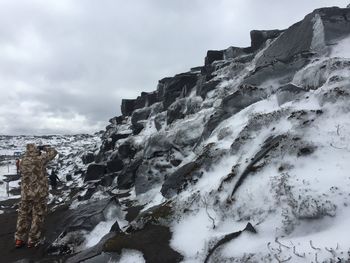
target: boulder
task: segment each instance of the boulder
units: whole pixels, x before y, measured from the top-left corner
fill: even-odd
[[[72,181],[72,175],[71,174],[67,174],[66,177],[66,181]]]
[[[178,119],[183,119],[185,116],[186,105],[186,101],[185,99],[181,99],[176,101],[172,104],[171,104],[167,111],[167,124],[169,125],[174,121]]]
[[[116,134],[112,134],[110,138],[112,139],[113,149],[115,144],[118,140],[124,139],[130,136],[132,134],[128,133],[124,133],[120,134],[118,133],[114,133]]]
[[[292,101],[302,94],[304,94],[306,91],[304,89],[292,84],[288,84],[284,86],[283,86],[278,89],[276,93],[277,101],[279,106],[287,102]]]
[[[82,158],[83,164],[86,164],[84,165],[91,163],[95,160],[95,157],[93,153],[91,152],[87,152],[83,154]]]
[[[133,135],[137,135],[144,129],[144,125],[141,123],[137,123],[131,127],[133,132]]]
[[[182,97],[187,96],[188,96],[192,89],[196,84],[198,78],[198,74],[189,72],[190,73],[185,73],[179,74],[170,79],[167,79],[165,83],[164,82],[163,93],[163,105],[164,109],[167,109],[176,99],[182,95]]]
[[[208,138],[209,138],[214,129],[223,121],[231,116],[231,114],[230,113],[223,110],[224,109],[219,108],[211,115],[210,115],[209,119],[204,126],[204,128],[199,140],[198,141],[195,147],[196,148],[204,141]]]
[[[46,250],[50,254],[69,254],[75,251],[75,248],[80,245],[84,242],[84,231],[90,232],[94,229],[96,225],[102,221],[106,220],[105,215],[108,209],[113,207],[118,206],[116,199],[112,199],[108,198],[94,201],[90,200],[89,203],[84,204],[80,204],[77,208],[73,210],[71,209],[61,212],[59,216],[59,220],[55,222],[54,233],[57,238],[54,240],[46,240],[52,242],[52,245]]]
[[[242,85],[239,89],[239,90],[228,96],[223,99],[222,102],[221,106],[224,111],[229,113],[234,114],[249,106],[254,103],[263,99],[267,97],[267,95],[265,91],[256,87],[247,85]]]
[[[111,238],[104,243],[103,251],[108,252],[117,252],[119,255],[123,249],[133,249],[142,252],[146,262],[159,263],[175,263],[179,262],[183,260],[183,256],[176,251],[171,248],[169,244],[172,237],[172,234],[169,228],[165,226],[150,224],[151,223],[144,225],[143,229],[133,231],[133,232],[128,234],[120,233]]]
[[[112,124],[117,125],[123,124],[122,123],[124,119],[124,116],[117,116],[112,118],[108,121]]]
[[[154,119],[154,123],[157,130],[158,131],[162,129],[166,124],[166,122],[167,112],[164,112],[157,114]]]
[[[269,64],[262,66],[256,67],[254,71],[248,76],[243,80],[242,84],[253,86],[259,86],[263,84],[268,79],[274,79],[281,85],[285,85],[293,81],[294,83],[293,78],[297,72],[308,64],[314,55],[315,54],[308,52],[310,53],[305,53],[297,55],[290,61],[283,61],[275,60]]]
[[[142,163],[143,160],[140,158],[134,160],[122,170],[120,174],[117,179],[118,187],[120,189],[128,189],[134,185],[135,183],[136,173],[138,169]]]
[[[249,54],[251,50],[248,48],[243,48],[231,46],[231,47],[228,48],[224,50],[224,59],[226,60],[233,59],[237,59],[237,58],[242,56],[243,57],[247,57],[247,54]]]
[[[205,58],[205,65],[209,65],[213,63],[214,61],[223,60],[224,58],[224,51],[220,50],[221,51],[215,50],[211,50],[207,51],[207,56]]]
[[[199,111],[202,103],[203,101],[201,97],[197,96],[198,97],[188,97],[176,100],[172,105],[170,105],[167,111],[167,124],[169,125],[175,121],[175,120],[182,119],[186,116],[192,114],[193,114]]]
[[[199,165],[195,162],[191,162],[182,166],[169,176],[162,185],[161,192],[164,197],[169,198],[179,193],[180,190],[183,185],[188,179],[189,178],[193,177],[195,173],[199,173],[198,172]]]
[[[228,154],[228,150],[221,150],[215,147],[215,143],[210,143],[204,147],[198,157],[193,161],[183,165],[176,170],[166,178],[162,186],[161,191],[162,195],[167,198],[170,198],[185,189],[189,183],[193,183],[197,182],[202,175],[204,170],[208,171],[213,165],[218,163],[222,159],[224,155]]]
[[[121,134],[115,133],[113,133],[109,136],[111,137],[106,138],[102,143],[101,149],[99,149],[103,152],[106,152],[112,150],[114,150],[115,145],[118,140],[126,138],[131,135],[130,134],[130,133]]]
[[[139,121],[144,120],[145,120],[150,116],[151,112],[151,108],[147,107],[148,108],[144,108],[136,110],[132,113],[131,122],[134,125],[136,125]]]
[[[169,174],[168,169],[170,169],[173,167],[169,164],[164,164],[164,158],[161,157],[150,160],[144,160],[138,169],[136,174],[135,183],[135,191],[137,195],[144,193],[152,189],[163,182],[167,174]]]
[[[161,133],[156,133],[151,136],[150,137],[146,142],[144,149],[144,157],[145,159],[149,159],[160,153],[168,152],[173,146],[171,142],[166,133],[160,132]]]
[[[125,142],[118,147],[118,152],[119,156],[121,159],[125,159],[127,158],[131,159],[135,156],[136,152],[136,150],[130,142]]]
[[[210,81],[203,83],[205,84],[198,85],[197,83],[197,88],[196,92],[197,96],[201,96],[204,100],[209,91],[214,90],[220,82],[219,80],[213,80],[215,81]]]
[[[96,191],[97,191],[96,186],[97,185],[93,185],[86,189],[86,190],[83,194],[79,195],[77,199],[79,200],[77,201],[84,201],[89,200]]]
[[[338,39],[350,33],[350,10],[336,7],[331,7],[327,8],[316,9],[315,11],[308,15],[301,21],[291,26],[280,35],[278,39],[271,44],[264,52],[263,56],[258,59],[257,64],[258,67],[273,63],[275,61],[287,62],[292,60],[295,55],[310,52],[323,52],[325,47],[332,45]]]
[[[106,166],[103,164],[90,164],[87,169],[86,176],[85,174],[84,182],[88,181],[97,180],[101,179],[104,175],[106,171]]]
[[[269,39],[273,39],[279,36],[283,31],[284,30],[253,30],[250,32],[251,42],[251,47],[252,51],[256,51],[258,49]]]
[[[107,162],[107,171],[108,173],[112,173],[117,172],[122,170],[124,165],[122,160],[121,160],[117,158],[113,160]]]
[[[107,174],[101,179],[100,184],[101,185],[107,187],[111,186],[115,177],[116,177],[117,173],[109,173],[111,174]]]
[[[130,116],[134,110],[135,106],[135,104],[136,100],[134,99],[122,99],[121,107],[121,111],[124,117],[125,116]]]
[[[154,104],[159,101],[159,99],[157,91],[153,91],[155,92],[145,93],[147,92],[142,92],[141,95],[143,97],[145,97],[145,106],[148,107]]]
[[[267,97],[267,95],[264,90],[252,86],[246,85],[242,85],[239,90],[228,96],[223,99],[220,108],[215,111],[210,117],[204,127],[203,132],[201,136],[196,145],[196,148],[202,142],[210,136],[212,132],[220,123],[234,114],[249,106],[254,103]]]
[[[75,254],[67,259],[66,259],[65,263],[76,263],[80,262],[89,263],[101,263],[114,261],[117,262],[120,257],[121,256],[115,255],[113,254],[115,253],[106,253],[102,252],[103,246],[106,241],[111,238],[115,236],[117,231],[113,231],[105,235],[99,242],[99,243],[92,247],[83,250],[76,254]],[[118,226],[117,222],[116,223]]]

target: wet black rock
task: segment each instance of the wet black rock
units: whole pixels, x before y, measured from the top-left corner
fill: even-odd
[[[101,179],[104,175],[106,171],[106,166],[103,164],[90,164],[88,167],[84,180],[85,182],[88,181],[97,180]]]
[[[207,50],[207,55],[205,59],[205,65],[209,65],[213,63],[214,61],[223,60],[224,58],[224,53],[221,49],[221,51],[215,50],[209,50],[208,52]]]
[[[171,263],[175,263],[179,262],[183,260],[183,256],[177,252],[172,249],[169,244],[172,236],[172,234],[169,228],[165,226],[146,224],[143,229],[137,230],[129,234],[121,233],[110,239],[104,244],[103,251],[108,252],[117,252],[119,255],[123,249],[133,249],[142,252],[146,262],[158,263],[162,263],[166,262]]]
[[[131,159],[135,156],[136,152],[136,150],[130,142],[125,142],[118,147],[118,152],[119,156],[121,159],[125,159],[127,158]]]
[[[150,116],[151,112],[151,108],[147,107],[145,108],[144,108],[136,110],[132,113],[131,122],[134,126],[140,121],[143,120],[145,120]]]
[[[117,116],[112,118],[108,121],[112,124],[117,125],[123,124],[121,123],[124,121],[125,117],[123,116]]]
[[[154,119],[155,126],[158,132],[160,130],[166,125],[166,122],[167,112],[165,112],[157,114],[155,118]]]
[[[297,86],[293,84],[288,84],[279,88],[276,93],[277,99],[278,104],[281,105],[287,102],[291,101],[295,99],[306,92],[304,89]]]
[[[87,164],[92,163],[95,159],[95,157],[93,153],[92,152],[89,152],[85,153],[82,157],[83,164]]]
[[[190,178],[194,176],[198,173],[197,168],[198,170],[199,166],[196,162],[191,162],[184,165],[179,168],[165,180],[164,184],[162,185],[161,192],[163,196],[168,198],[177,194],[185,182]]]
[[[244,85],[239,88],[239,90],[228,96],[224,98],[221,105],[224,111],[230,113],[230,114],[234,114],[249,106],[250,105],[267,97],[267,95],[265,91],[256,87],[247,85]]]
[[[151,160],[144,160],[138,169],[136,174],[135,183],[135,191],[137,195],[144,193],[153,188],[157,185],[163,183],[164,178],[168,173],[168,169],[172,169],[172,166],[168,164],[162,164],[166,160],[161,155],[159,158],[155,158]]]
[[[166,133],[160,133],[162,132],[150,136],[150,137],[147,141],[144,147],[144,156],[147,160],[148,159],[152,158],[160,153],[165,153],[169,151],[173,146],[173,145],[170,139],[167,135]]]
[[[136,100],[134,99],[123,99],[122,102],[121,107],[121,111],[124,116],[130,116],[134,110],[135,106],[135,104]]]
[[[198,78],[198,74],[189,72],[188,73],[184,73],[180,74],[177,75],[172,78],[167,78],[164,82],[161,95],[163,98],[162,100],[164,109],[167,109],[177,98],[182,97],[188,96],[192,89],[196,84]]]
[[[133,160],[130,164],[125,167],[124,168],[121,172],[117,179],[118,187],[120,189],[128,189],[134,185],[135,183],[136,173],[138,169],[142,163],[143,160],[140,158]]]
[[[84,250],[68,258],[66,262],[69,263],[77,263],[81,262],[88,263],[101,263],[108,262],[112,260],[118,260],[120,256],[116,255],[114,257],[113,253],[109,253],[107,254],[102,252],[104,243],[109,239],[114,237],[115,236],[117,231],[106,234],[99,242],[99,243],[92,247]]]
[[[48,240],[53,243],[48,249],[48,254],[68,254],[73,253],[77,246],[81,245],[84,241],[84,236],[82,231],[92,231],[98,223],[105,220],[105,213],[107,209],[113,206],[118,206],[117,200],[113,199],[101,199],[103,200],[91,201],[87,204],[82,204],[73,210],[69,209],[61,212],[59,220],[55,225],[55,233],[56,235],[55,240]]]
[[[258,50],[268,39],[273,39],[279,36],[283,31],[281,30],[253,30],[250,32],[251,42],[251,47],[252,51]]]
[[[178,119],[183,119],[185,116],[186,104],[186,100],[182,99],[176,101],[168,108],[167,113],[167,124],[169,125],[174,121]]]
[[[124,166],[123,161],[119,159],[113,159],[115,160],[108,161],[107,164],[107,171],[108,173],[112,173],[117,172],[122,170]]]
[[[204,99],[209,91],[214,90],[220,82],[221,81],[215,80],[214,81],[210,81],[206,82],[203,84],[197,85],[197,87],[196,94]]]
[[[312,154],[315,150],[317,148],[310,146],[306,147],[300,148],[297,155],[300,156],[306,156]]]
[[[208,138],[216,127],[223,121],[231,116],[232,115],[228,112],[220,108],[219,108],[212,114],[207,122],[204,127],[204,129],[199,140],[196,145],[196,147],[200,145],[200,143],[201,143]]]
[[[350,10],[336,7],[329,8],[318,9],[308,15],[301,21],[291,26],[282,34],[279,37],[276,41],[269,46],[262,57],[258,59],[257,66],[263,66],[272,63],[277,60],[285,63],[289,61],[298,54],[309,52],[321,52],[325,47],[334,43],[334,41],[345,35],[350,34]],[[320,38],[318,43],[312,41],[318,38],[316,35],[314,39],[314,34],[324,34],[324,44]]]
[[[112,136],[114,136],[113,135],[110,137],[103,141],[103,142],[100,149],[101,151],[106,152],[114,149],[116,141]],[[97,160],[98,163],[98,158],[96,160],[95,158],[95,162]]]
[[[117,174],[118,173],[108,173],[110,174],[106,174],[102,179],[101,178],[100,185],[103,186],[107,187],[112,185],[114,179]]]

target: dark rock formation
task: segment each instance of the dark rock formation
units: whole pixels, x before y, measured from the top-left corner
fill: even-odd
[[[135,183],[135,181],[136,173],[139,167],[142,163],[142,159],[135,159],[127,166],[123,169],[117,179],[119,189],[128,189],[134,185]]]
[[[115,160],[108,161],[107,164],[107,172],[112,173],[117,172],[122,170],[124,165],[122,160],[118,159],[113,159]]]
[[[92,152],[88,152],[86,153],[82,156],[82,160],[84,164],[88,164],[93,162],[95,158],[94,154]]]
[[[104,175],[106,171],[106,166],[102,164],[90,164],[88,167],[84,180],[85,182],[88,181],[97,180],[101,179]]]
[[[164,109],[166,109],[179,97],[183,96],[187,96],[192,89],[196,84],[198,78],[198,74],[188,72],[190,73],[185,73],[174,76],[176,77],[164,79],[164,85],[161,91],[158,92],[161,94]]]
[[[167,113],[167,123],[168,125],[172,123],[174,121],[178,119],[181,119],[185,117],[186,104],[186,100],[182,99],[180,100],[178,100],[175,102],[168,108]]]
[[[279,88],[276,93],[278,104],[281,105],[285,103],[293,100],[296,99],[297,96],[305,93],[306,91],[303,89],[295,85],[291,84],[287,84]]]
[[[131,159],[135,156],[136,152],[136,150],[130,142],[125,142],[119,146],[118,149],[118,153],[121,159],[125,159],[127,158]]]
[[[239,90],[232,94],[224,98],[222,102],[222,107],[224,111],[229,113],[232,115],[238,112],[252,104],[267,97],[267,95],[265,91],[256,87],[247,85],[244,85],[239,88]]]
[[[177,170],[171,175],[167,178],[162,186],[161,192],[163,196],[168,197],[175,196],[173,195],[179,194],[178,193],[185,182],[190,178],[196,175],[194,174],[198,170],[199,166],[196,162],[190,162],[181,167]],[[196,174],[198,177],[199,175],[200,174]]]
[[[263,56],[257,61],[257,66],[264,66],[272,63],[275,61],[280,61],[285,63],[289,61],[298,54],[321,51],[325,47],[333,44],[334,41],[345,35],[350,34],[350,10],[336,7],[326,8],[318,9],[305,17],[304,20],[293,25],[289,28],[265,51]],[[318,34],[324,34],[324,43],[320,42],[313,42],[314,37]]]
[[[255,234],[256,233],[257,233],[255,229],[251,224],[252,223],[248,223],[244,229],[240,231],[234,232],[226,235],[221,239],[209,250],[207,255],[204,261],[204,263],[207,263],[209,260],[211,256],[215,251],[217,248],[230,241],[238,237],[245,231],[247,231]]]
[[[137,100],[129,99],[123,99],[122,102],[121,107],[121,111],[124,116],[130,116],[131,114],[134,110],[135,106],[135,101]]]
[[[117,125],[123,124],[122,123],[124,120],[124,116],[117,116],[112,118],[108,121],[112,124]]]
[[[250,32],[251,42],[251,47],[252,51],[258,50],[268,39],[273,39],[279,36],[283,31],[279,30],[253,30]]]
[[[136,110],[132,113],[131,122],[134,126],[140,121],[142,120],[146,120],[150,115],[151,113],[151,108],[147,107],[145,108],[141,108],[143,109]]]
[[[217,80],[215,81],[210,81],[206,82],[203,84],[197,86],[196,94],[204,99],[209,91],[213,90],[217,87],[216,86],[221,82]]]
[[[173,263],[179,262],[183,259],[182,255],[172,249],[169,244],[172,235],[168,227],[157,225],[147,224],[143,229],[134,231],[130,234],[117,234],[115,237],[111,238],[104,244],[103,251],[108,252],[116,252],[120,254],[123,249],[134,249],[142,252],[146,262],[158,263],[162,263],[166,262]]]
[[[224,53],[223,51],[213,50],[209,50],[208,52],[207,50],[207,55],[205,59],[205,66],[212,64],[214,61],[223,60],[224,58]]]

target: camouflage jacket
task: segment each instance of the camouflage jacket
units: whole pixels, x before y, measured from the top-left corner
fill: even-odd
[[[47,197],[49,193],[48,190],[48,178],[46,174],[46,165],[56,156],[57,152],[54,148],[46,148],[42,154],[38,151],[36,146],[33,144],[27,144],[27,150],[24,155],[21,162],[20,169],[22,178],[21,179],[21,196],[22,200],[35,200]]]

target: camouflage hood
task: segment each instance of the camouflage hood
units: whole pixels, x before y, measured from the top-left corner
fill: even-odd
[[[30,143],[26,145],[26,151],[25,155],[28,156],[38,156],[39,154],[39,152],[35,144],[34,143]]]

